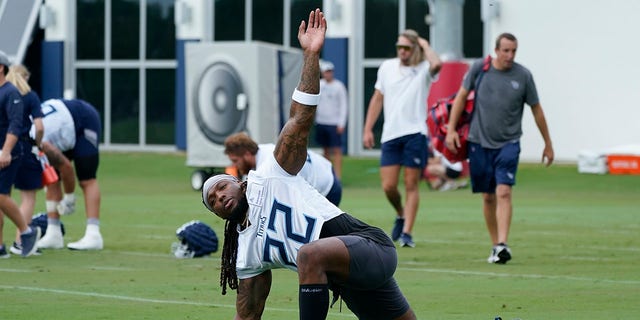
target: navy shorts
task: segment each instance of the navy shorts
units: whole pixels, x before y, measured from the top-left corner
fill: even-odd
[[[10,163],[7,167],[0,169],[0,194],[9,195],[13,186],[15,181],[19,178],[17,175],[22,165],[24,159],[24,155],[31,150],[31,145],[19,139],[14,146],[11,153],[12,159]]]
[[[473,193],[495,193],[498,184],[503,184],[512,186],[515,185],[515,179],[518,166],[520,150],[520,144],[517,140],[516,142],[505,144],[502,148],[494,149],[484,148],[478,144],[469,142],[468,147],[469,165],[470,177]]]
[[[397,263],[397,253],[395,247],[381,245],[371,240],[362,237],[346,235],[337,237],[346,244],[350,257],[350,266],[349,279],[337,289],[350,310],[360,319],[394,319],[402,315],[409,309],[409,305],[399,288],[393,276]]]
[[[97,178],[97,172],[99,164],[99,155],[100,154],[96,153],[92,155],[74,158],[73,151],[72,150],[62,153],[71,161],[73,161],[75,169],[76,176],[79,181],[83,181]]]
[[[36,190],[42,188],[42,166],[40,162],[36,156],[32,152],[28,152],[24,154],[22,164],[18,170],[16,177],[15,184],[15,188],[21,190]]]
[[[382,144],[381,149],[381,157],[380,166],[401,165],[408,167],[419,168],[421,169],[425,167],[428,154],[428,145],[427,136],[417,133],[390,140]]]
[[[315,136],[317,144],[323,147],[342,147],[342,135],[338,134],[336,125],[328,125],[316,124],[316,131]]]

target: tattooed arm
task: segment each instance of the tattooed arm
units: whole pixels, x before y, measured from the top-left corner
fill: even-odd
[[[316,106],[305,105],[296,101],[292,101],[290,117],[280,133],[274,152],[274,156],[281,167],[290,174],[295,175],[301,170],[306,160],[308,139],[314,120]],[[317,8],[309,14],[308,27],[303,20],[298,29],[298,37],[303,53],[304,58],[301,78],[296,90],[309,94],[319,94],[319,56],[324,42],[326,29],[326,22],[324,14]]]
[[[254,277],[246,279],[240,279],[237,291],[236,304],[237,313],[235,318],[236,320],[261,319],[270,290],[272,279],[272,274],[270,270]]]

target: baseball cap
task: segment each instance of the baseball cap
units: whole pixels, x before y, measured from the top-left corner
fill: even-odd
[[[4,65],[8,67],[11,65],[11,64],[8,57],[4,52],[0,50],[0,64]]]
[[[328,61],[322,61],[320,64],[320,68],[321,72],[330,71],[330,70],[334,70],[334,65],[332,62]]]

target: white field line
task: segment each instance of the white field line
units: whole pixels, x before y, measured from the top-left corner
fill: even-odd
[[[221,304],[197,302],[155,299],[116,295],[104,294],[93,292],[86,292],[67,290],[54,289],[35,287],[20,286],[0,285],[0,288],[11,290],[19,290],[51,293],[65,295],[70,295],[100,298],[127,301],[147,303],[170,304],[195,306],[214,307],[233,309],[235,309],[235,304]],[[286,308],[274,308],[266,307],[264,311],[298,312],[298,309]],[[344,313],[330,312],[331,315],[336,316],[353,318],[354,316],[347,312]]]
[[[525,278],[532,279],[564,280],[569,281],[603,282],[606,283],[621,284],[640,285],[640,280],[617,280],[597,278],[569,276],[533,274],[518,274],[490,272],[471,271],[463,270],[438,269],[430,268],[420,268],[398,267],[397,270],[413,271],[418,272],[438,273],[462,275],[465,276],[499,277]]]
[[[636,252],[640,252],[640,247],[622,247],[614,245],[610,246],[587,246],[579,245],[574,248],[581,249],[595,250],[610,251],[621,251]],[[461,241],[439,240],[414,240],[415,242],[420,243],[444,244],[449,245],[477,245],[480,243],[477,241]],[[548,244],[545,244],[544,247],[557,248],[568,248],[568,246]],[[517,247],[533,247],[533,245],[528,245],[520,245]]]
[[[534,274],[500,273],[459,270],[443,269],[425,268],[421,268],[419,267],[429,265],[429,263],[423,262],[408,262],[399,261],[398,264],[397,270],[403,270],[424,272],[433,273],[448,273],[468,276],[471,275],[492,277],[490,276],[504,277],[523,278],[546,279],[578,281],[600,282],[622,284],[640,284],[640,280],[619,280],[585,277],[565,276]],[[586,260],[601,261],[605,261],[610,262],[616,259],[602,258],[578,257],[573,257],[564,257],[564,259]],[[132,252],[117,252],[122,254],[131,255],[153,256],[162,257],[168,257],[171,259],[176,259],[170,255],[151,254]],[[220,257],[208,257],[203,259],[214,261],[219,261]],[[415,267],[402,267],[404,266],[417,266]],[[200,268],[202,265],[198,265]]]

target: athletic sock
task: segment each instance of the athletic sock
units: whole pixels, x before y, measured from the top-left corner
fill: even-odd
[[[300,319],[303,320],[325,320],[328,313],[329,303],[329,292],[327,284],[313,284],[309,285],[299,285],[299,305]]]

